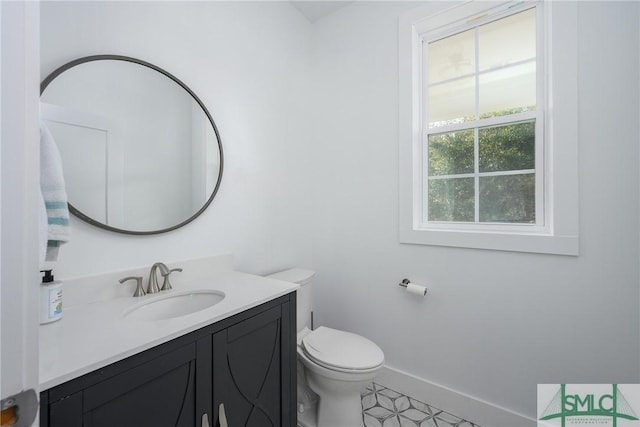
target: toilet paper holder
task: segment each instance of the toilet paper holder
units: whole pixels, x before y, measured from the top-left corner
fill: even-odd
[[[410,280],[406,278],[402,280],[398,285],[402,287],[405,287],[405,289],[410,282]]]
[[[427,292],[427,288],[424,286],[420,285],[416,285],[416,284],[411,282],[408,278],[404,278],[398,285],[398,286],[406,288],[408,288],[410,284],[414,287],[416,288],[414,289],[409,289],[407,290],[411,293],[419,294],[419,292],[423,296],[425,296]]]

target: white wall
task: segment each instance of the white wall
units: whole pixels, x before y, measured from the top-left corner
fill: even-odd
[[[315,23],[313,36],[314,104],[314,210],[313,265],[318,272],[314,297],[317,323],[355,331],[373,339],[384,349],[388,365],[534,418],[537,383],[587,382],[626,383],[640,381],[639,315],[638,104],[638,3],[581,3],[579,7],[579,75],[580,213],[580,257],[568,257],[398,244],[398,14],[411,6],[404,3],[355,3]],[[408,297],[396,284],[404,277],[429,284],[430,292],[425,300]]]
[[[167,70],[181,80],[199,96],[212,115],[221,134],[224,152],[224,172],[221,187],[214,201],[201,217],[179,230],[158,236],[134,237],[99,230],[73,218],[71,242],[62,247],[56,276],[62,278],[145,265],[161,260],[170,261],[229,251],[235,253],[237,267],[246,271],[263,273],[294,265],[310,265],[310,240],[307,236],[305,217],[308,207],[308,145],[306,103],[306,85],[310,24],[287,2],[43,2],[41,17],[41,78],[45,77],[57,67],[78,57],[99,54],[117,54],[140,58]]]

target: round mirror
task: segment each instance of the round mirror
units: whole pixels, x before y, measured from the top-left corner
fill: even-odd
[[[212,201],[220,185],[223,168],[223,157],[220,137],[212,117],[197,96],[183,83],[167,72],[149,63],[132,58],[112,55],[101,55],[77,59],[59,68],[41,83],[41,119],[51,132],[61,154],[70,211],[79,218],[103,229],[130,234],[155,234],[169,231],[187,224],[203,212]]]

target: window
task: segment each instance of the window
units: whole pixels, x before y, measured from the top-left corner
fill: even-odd
[[[400,21],[400,242],[577,255],[577,160],[576,121],[577,100],[575,38],[575,10],[570,6],[554,6],[554,15],[550,12],[551,5],[538,1],[504,2],[490,8],[486,2],[470,2],[442,11],[442,5],[430,5],[406,14]],[[571,35],[557,46],[549,35],[554,25]],[[570,69],[558,69],[562,63],[572,65]]]
[[[451,222],[538,224],[545,222],[543,214],[535,210],[542,205],[541,179],[542,174],[536,166],[536,147],[542,147],[542,132],[536,132],[536,125],[542,122],[542,113],[538,96],[543,83],[537,70],[536,11],[535,7],[484,23],[471,23],[468,29],[458,30],[450,34],[426,36],[422,38],[423,91],[422,95],[424,171],[426,183],[423,187],[423,223]]]

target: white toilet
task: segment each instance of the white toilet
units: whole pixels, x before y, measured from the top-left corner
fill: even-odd
[[[297,294],[298,409],[298,425],[304,427],[363,427],[363,422],[360,391],[374,379],[384,363],[384,355],[381,349],[373,342],[361,336],[351,333],[324,327],[311,330],[311,280],[316,272],[295,268],[267,276],[276,279],[295,283],[301,286]]]

